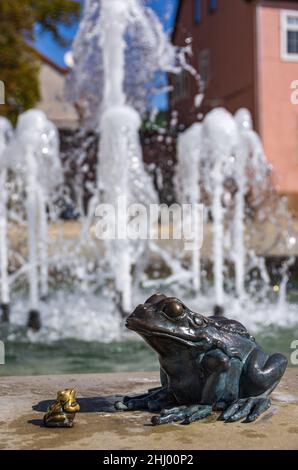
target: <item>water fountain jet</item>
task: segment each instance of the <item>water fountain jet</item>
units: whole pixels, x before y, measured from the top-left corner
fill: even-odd
[[[8,276],[8,254],[7,231],[7,205],[8,201],[7,182],[7,163],[4,159],[4,155],[5,149],[9,141],[12,137],[13,133],[12,127],[9,121],[5,117],[0,117],[0,272],[1,294],[1,299],[2,321],[5,322],[9,322],[10,306],[10,292]]]
[[[29,310],[27,326],[34,331],[41,329],[40,310],[39,305],[41,298],[46,296],[48,292],[47,217],[47,200],[51,189],[59,185],[62,180],[62,170],[59,157],[58,133],[55,127],[40,110],[32,109],[19,116],[14,139],[6,151],[14,171],[20,172],[25,182],[28,241],[28,265],[27,269],[29,284]]]

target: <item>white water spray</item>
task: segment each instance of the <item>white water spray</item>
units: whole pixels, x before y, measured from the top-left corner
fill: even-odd
[[[138,133],[141,123],[141,119],[137,111],[127,104],[127,99],[124,88],[125,72],[125,54],[126,48],[125,35],[129,24],[142,20],[143,11],[138,1],[134,0],[125,1],[121,0],[102,0],[99,28],[101,32],[100,44],[102,52],[104,84],[102,109],[103,113],[100,120],[100,143],[98,177],[99,189],[101,193],[101,202],[112,204],[115,208],[120,197],[126,201],[125,213],[129,204],[136,202],[148,204],[157,200],[152,184],[143,167],[142,154]],[[132,268],[138,262],[137,257],[144,255],[144,249],[138,250],[128,239],[107,241],[107,259],[111,268],[115,282],[116,291],[120,296],[121,307],[123,311],[130,311],[132,307]]]
[[[175,184],[177,193],[180,203],[196,205],[201,203],[200,185],[201,181],[200,168],[200,161],[202,149],[202,124],[196,123],[183,133],[179,135],[177,144],[178,150],[177,157],[178,161],[176,171]],[[197,219],[194,222],[194,232],[197,243],[198,249],[191,252],[191,281],[193,290],[196,294],[200,291],[201,283],[201,275],[199,241],[199,224],[203,222]]]
[[[258,186],[260,182],[265,181],[268,167],[262,144],[259,137],[253,129],[252,117],[250,111],[244,108],[240,108],[235,114],[235,119],[238,129],[238,140],[235,153],[235,160],[233,174],[237,187],[235,198],[235,204],[233,224],[233,251],[232,256],[235,267],[235,287],[236,293],[239,299],[243,299],[245,292],[244,284],[246,275],[247,253],[245,242],[245,199],[250,190],[249,186],[248,175],[255,180],[254,186]]]
[[[245,197],[248,191],[247,173],[248,171],[248,161],[250,157],[250,149],[247,143],[247,132],[252,130],[252,122],[250,113],[244,109],[239,109],[235,115],[235,119],[239,129],[239,134],[236,151],[235,167],[234,174],[237,186],[237,190],[235,196],[235,204],[233,226],[233,247],[234,251],[233,258],[235,266],[235,289],[239,299],[243,299],[244,293],[245,269],[246,258],[245,241]]]
[[[109,104],[121,104],[128,103],[142,115],[147,111],[152,90],[156,84],[154,79],[156,71],[178,71],[176,64],[177,48],[171,44],[158,18],[152,9],[147,7],[143,0],[86,0],[78,33],[73,44],[74,67],[68,81],[68,91],[72,102],[76,102],[82,111],[84,123],[90,128],[97,128],[96,116],[105,109],[107,93],[109,88]],[[114,74],[109,78],[109,84],[105,78],[107,69],[114,69],[118,67],[118,75]],[[182,50],[180,54],[182,60],[184,56]],[[104,87],[98,86],[104,82]],[[116,32],[115,38],[111,35]]]
[[[7,184],[7,163],[4,158],[4,152],[9,140],[11,139],[13,133],[11,124],[6,118],[0,117],[0,272],[1,294],[1,304],[4,308],[10,304],[10,293],[8,275],[8,254],[7,231],[7,205],[8,201]]]
[[[269,165],[266,159],[260,138],[252,128],[252,120],[250,112],[246,109],[242,108],[233,116],[224,109],[218,108],[208,113],[202,123],[193,125],[178,137],[178,163],[176,168],[177,194],[179,202],[192,201],[201,202],[199,184],[207,191],[208,197],[206,207],[206,215],[209,208],[212,217],[213,247],[213,276],[215,292],[215,303],[221,308],[224,304],[224,280],[225,258],[233,261],[235,268],[235,289],[238,299],[242,300],[245,296],[245,274],[254,267],[258,269],[260,276],[264,277],[264,264],[261,258],[257,257],[252,250],[246,246],[245,232],[246,210],[246,198],[251,190],[254,199],[267,189]],[[231,225],[232,232],[231,245],[227,250],[226,238]],[[233,185],[236,189],[233,193]]]
[[[237,136],[237,129],[232,115],[221,107],[210,112],[206,117],[204,121],[204,134],[206,147],[206,151],[204,155],[206,159],[205,164],[209,177],[207,180],[208,188],[212,198],[212,206],[211,206],[213,221],[213,254],[214,276],[215,300],[217,306],[223,307],[224,303],[224,209],[223,205],[224,185],[227,165],[235,147]]]
[[[50,165],[57,160],[49,158],[49,129],[43,130],[32,120],[22,138],[18,135],[18,148],[16,152],[23,167],[22,178],[28,191],[31,183],[35,196],[28,205],[31,245],[35,247],[35,256],[30,256],[29,269],[36,267],[35,291],[31,288],[31,303],[42,310],[44,330],[33,339],[48,337],[52,339],[76,337],[80,339],[105,341],[120,338],[122,322],[112,297],[114,291],[118,291],[122,310],[130,310],[133,304],[143,302],[149,292],[162,287],[170,295],[177,295],[194,309],[207,312],[217,305],[229,304],[229,315],[254,327],[268,317],[269,304],[264,301],[259,306],[253,297],[243,310],[235,300],[232,281],[227,275],[224,292],[224,270],[230,261],[235,262],[236,289],[240,298],[244,293],[244,275],[252,269],[257,270],[269,285],[270,281],[263,258],[257,256],[245,246],[244,233],[245,201],[249,191],[245,167],[249,170],[254,193],[259,186],[261,195],[264,187],[262,180],[267,168],[259,137],[249,128],[243,128],[244,119],[237,115],[234,124],[232,115],[223,110],[216,110],[209,114],[202,124],[196,124],[179,138],[178,175],[181,197],[180,201],[197,203],[206,200],[206,212],[213,230],[212,258],[216,298],[205,282],[207,274],[206,261],[194,251],[189,269],[181,249],[168,250],[168,246],[151,243],[153,275],[146,268],[147,243],[122,240],[106,242],[106,251],[90,238],[88,230],[93,220],[96,205],[100,202],[116,203],[118,197],[126,198],[125,205],[140,202],[145,205],[157,199],[150,179],[144,170],[138,132],[141,121],[140,112],[145,111],[148,101],[147,84],[157,71],[175,69],[175,49],[169,42],[154,14],[139,0],[85,0],[83,18],[74,49],[74,68],[70,80],[79,92],[74,101],[86,112],[84,122],[100,132],[100,147],[98,163],[98,187],[89,209],[89,218],[79,220],[85,228],[79,244],[76,238],[57,237],[59,241],[49,260],[47,232],[49,196],[62,174],[61,168]],[[55,274],[70,283],[74,292],[68,295],[63,287],[48,297],[47,302],[38,302],[48,291],[48,264],[55,268]],[[88,142],[84,142],[84,148],[76,148],[76,167],[80,177],[75,179],[74,192],[85,195],[83,163]],[[296,311],[287,308],[281,301],[282,312],[276,314],[276,324],[283,325],[296,322]],[[12,320],[19,325],[24,325],[22,297],[15,304]],[[34,181],[30,183],[26,163],[28,150],[34,158],[33,167]],[[230,247],[225,243],[232,226],[234,236]],[[201,293],[193,298],[191,294],[200,290],[201,278],[202,286]],[[247,287],[259,286],[258,279]],[[9,280],[16,279],[19,274],[15,272]],[[27,264],[18,271],[26,273]],[[285,292],[286,280],[279,291]],[[284,229],[285,238],[292,239]],[[164,272],[169,272],[169,277],[163,278]],[[230,188],[226,180],[233,180]],[[20,222],[24,225],[26,215]],[[183,63],[183,50],[180,58]],[[248,217],[245,222],[252,223]]]
[[[62,171],[59,156],[59,147],[57,130],[53,124],[48,120],[43,112],[34,109],[24,113],[19,116],[16,129],[15,138],[7,149],[7,153],[13,169],[21,174],[25,182],[28,243],[28,265],[27,269],[29,285],[29,306],[30,312],[38,312],[40,299],[48,294],[48,278],[47,201],[51,190],[62,181]]]

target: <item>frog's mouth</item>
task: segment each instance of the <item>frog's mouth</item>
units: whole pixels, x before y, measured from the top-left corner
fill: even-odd
[[[172,340],[184,345],[192,347],[196,347],[196,343],[195,339],[187,339],[177,335],[158,330],[150,330],[142,328],[138,323],[130,319],[127,319],[125,326],[129,329],[135,332],[144,337],[150,342],[150,338],[154,338],[159,337]]]

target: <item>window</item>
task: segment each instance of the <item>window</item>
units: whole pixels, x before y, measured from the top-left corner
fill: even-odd
[[[5,86],[4,82],[0,80],[0,105],[5,104]]]
[[[209,8],[210,12],[212,12],[216,11],[217,7],[217,0],[209,0]]]
[[[188,73],[184,70],[178,74],[174,74],[173,78],[174,84],[174,91],[173,89],[174,95],[174,102],[178,102],[188,97]]]
[[[281,13],[281,59],[288,61],[298,61],[298,12],[293,10],[282,10]]]
[[[209,80],[210,68],[210,51],[207,49],[203,49],[199,54],[199,71],[198,69],[201,78],[204,83],[204,85],[207,85]]]
[[[202,16],[202,0],[194,0],[194,19],[196,24],[199,24],[201,22]]]

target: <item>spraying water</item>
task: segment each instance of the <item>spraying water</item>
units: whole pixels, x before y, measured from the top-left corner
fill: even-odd
[[[206,262],[197,249],[192,252],[190,263],[183,262],[182,243],[172,250],[159,244],[123,239],[105,241],[104,248],[89,236],[96,208],[102,202],[119,209],[122,217],[132,204],[139,203],[146,205],[157,202],[157,196],[143,163],[139,134],[142,117],[148,106],[154,77],[157,71],[179,72],[182,66],[192,74],[192,69],[185,59],[185,52],[172,46],[154,13],[139,0],[85,0],[83,16],[73,50],[74,66],[68,82],[70,92],[79,109],[84,124],[99,136],[97,179],[86,217],[83,212],[78,222],[81,235],[70,240],[62,236],[55,240],[55,249],[49,256],[48,223],[49,202],[54,199],[52,194],[61,180],[62,171],[58,157],[58,140],[55,128],[40,111],[33,110],[20,116],[15,139],[8,147],[10,164],[24,184],[26,196],[26,220],[28,226],[29,260],[19,272],[29,274],[31,312],[41,311],[44,327],[38,335],[29,338],[33,341],[72,338],[106,341],[117,339],[123,336],[121,314],[159,288],[169,294],[181,296],[195,310],[208,312],[215,304],[221,308],[229,304],[229,314],[251,327],[257,328],[260,322],[265,322],[273,304],[261,294],[259,278],[253,278],[245,285],[247,274],[257,270],[269,293],[270,279],[264,258],[248,245],[250,228],[256,220],[247,216],[248,210],[247,200],[253,196],[253,208],[263,221],[271,211],[259,207],[267,196],[268,165],[259,138],[252,128],[250,114],[245,110],[240,110],[235,117],[223,109],[217,109],[208,114],[202,123],[197,123],[179,137],[176,185],[179,202],[195,204],[205,202],[205,220],[210,222],[212,233],[212,278],[206,289]],[[279,307],[271,318],[282,326],[297,322],[295,308],[285,308],[287,272],[280,287]],[[78,150],[75,192],[83,199],[85,188],[83,184],[84,148]],[[24,325],[22,297],[14,305],[12,320],[16,325]],[[53,268],[59,288],[48,297],[49,265]],[[283,238],[295,249],[296,239],[286,224],[282,230]],[[246,309],[239,308],[238,298],[243,299],[249,292],[255,295],[246,305]],[[231,263],[235,268],[235,277],[225,275]],[[145,271],[150,263],[154,276]],[[61,278],[69,292],[60,286]],[[114,291],[119,309],[115,308]],[[17,278],[18,274],[11,276],[12,283]],[[39,301],[48,296],[46,303]],[[155,268],[157,258],[160,267]]]
[[[59,156],[58,134],[53,124],[48,120],[43,112],[34,109],[19,115],[14,139],[6,151],[11,167],[16,171],[21,173],[25,182],[28,241],[28,264],[27,269],[29,284],[29,326],[36,330],[40,327],[39,318],[39,308],[40,298],[46,296],[48,292],[48,264],[47,241],[47,201],[50,190],[61,182],[62,176],[62,171]]]
[[[270,171],[270,166],[267,160],[259,137],[252,128],[252,120],[250,112],[246,109],[239,109],[234,117],[226,110],[219,108],[208,113],[201,124],[195,124],[178,137],[178,163],[176,169],[176,179],[179,183],[177,193],[179,202],[190,201],[204,202],[206,218],[211,214],[212,222],[212,241],[213,275],[216,311],[220,312],[225,304],[225,296],[224,275],[226,267],[226,261],[233,261],[235,274],[234,285],[236,296],[240,302],[244,300],[246,295],[245,286],[246,275],[256,268],[267,287],[271,283],[266,269],[264,259],[257,256],[252,248],[248,246],[245,228],[249,222],[247,201],[250,196],[251,204],[260,199],[261,194],[269,194],[270,182],[268,178]],[[275,207],[276,216],[271,209],[270,220],[276,226],[280,223],[279,214],[282,210],[287,219],[287,210],[284,206],[279,208],[281,202],[273,199],[272,203]],[[284,249],[290,252],[287,239],[296,239],[288,234],[292,233],[288,224],[287,229]],[[284,291],[288,278],[284,275],[279,291]],[[207,198],[203,199],[198,190],[199,184],[207,193]],[[266,211],[263,207],[259,214],[261,219],[266,220]],[[255,237],[255,232],[250,228],[251,238]],[[193,275],[200,275],[193,271]]]
[[[127,212],[129,204],[138,203],[150,204],[157,200],[152,184],[145,172],[142,161],[142,153],[138,134],[141,123],[141,119],[137,111],[127,104],[127,98],[124,90],[125,68],[125,55],[126,43],[124,38],[129,23],[142,20],[142,10],[138,2],[134,0],[125,1],[119,0],[102,0],[99,28],[101,32],[100,43],[102,51],[104,78],[103,101],[101,109],[103,113],[100,120],[100,142],[98,180],[103,202],[116,206],[120,198],[124,201],[123,214]],[[144,253],[144,247],[136,251],[134,244],[124,237],[124,240],[107,240],[107,257],[115,282],[115,287],[120,296],[121,307],[124,312],[130,311],[132,307],[132,267]]]
[[[180,202],[193,205],[201,203],[200,184],[201,184],[200,163],[202,149],[202,124],[196,123],[183,133],[181,133],[178,139],[177,150],[178,151],[177,158],[176,176],[175,181],[176,191]],[[197,295],[200,290],[201,282],[200,249],[191,251],[191,276],[192,288]],[[199,230],[199,220],[194,220],[195,234],[195,239],[198,240],[200,235],[196,232]]]
[[[204,133],[207,143],[205,158],[207,180],[206,181],[209,192],[212,194],[212,206],[211,206],[213,221],[213,254],[214,276],[215,302],[218,307],[223,307],[224,303],[224,208],[222,202],[224,191],[224,182],[227,169],[227,165],[232,154],[236,143],[237,135],[236,125],[232,116],[229,112],[223,109],[215,109],[208,114],[204,121]]]
[[[8,197],[6,185],[7,185],[7,163],[4,158],[4,152],[7,145],[12,136],[13,132],[11,124],[6,118],[0,117],[0,189],[1,187],[0,196],[0,272],[1,294],[1,305],[3,313],[3,320],[8,321],[9,314],[10,294],[8,275],[8,254],[7,231],[7,207]]]
[[[235,203],[233,225],[233,243],[234,251],[233,258],[235,266],[235,288],[238,298],[242,299],[244,295],[244,286],[246,271],[247,256],[245,244],[245,199],[250,190],[249,181],[249,174],[253,181],[253,185],[258,186],[261,181],[266,181],[266,176],[269,166],[265,156],[263,147],[258,135],[254,131],[252,127],[252,118],[250,113],[247,109],[241,108],[235,113],[235,120],[238,127],[238,140],[235,153],[234,173],[233,176],[237,185],[237,190],[235,196]]]
[[[140,111],[144,111],[149,82],[153,79],[157,70],[175,69],[175,49],[169,42],[160,23],[152,10],[147,8],[138,0],[108,0],[95,1],[89,0],[85,5],[83,17],[73,49],[75,66],[73,72],[71,91],[86,111],[84,120],[86,125],[98,127],[100,138],[97,178],[98,186],[94,196],[90,202],[84,233],[87,234],[95,209],[99,202],[109,204],[116,207],[120,197],[124,202],[122,207],[124,212],[134,203],[140,203],[146,206],[157,201],[157,195],[152,183],[144,168],[139,133],[141,122]],[[132,304],[132,286],[135,282],[131,272],[140,273],[139,264],[144,265],[147,243],[138,241],[134,243],[127,240],[106,240],[106,260],[113,279],[119,304],[122,311],[130,311]],[[103,86],[101,90],[94,87],[93,79],[102,80]]]
[[[146,6],[143,0],[134,0],[86,0],[78,33],[73,44],[74,67],[68,81],[68,92],[72,102],[76,102],[81,112],[86,127],[97,128],[98,123],[96,118],[105,106],[105,99],[107,95],[107,86],[110,90],[110,97],[116,102],[123,101],[124,93],[127,102],[142,115],[147,111],[150,100],[155,76],[157,71],[176,71],[180,70],[176,65],[177,54],[181,62],[185,59],[186,49],[178,50],[170,42],[158,18],[152,9]],[[107,68],[113,67],[112,63],[117,64],[119,74],[110,78],[110,83],[99,88],[99,83],[103,83]],[[104,23],[104,17],[117,33],[115,38],[105,33],[109,32]],[[110,52],[113,43],[121,48],[112,48],[112,55],[108,57],[105,49],[106,43]]]

